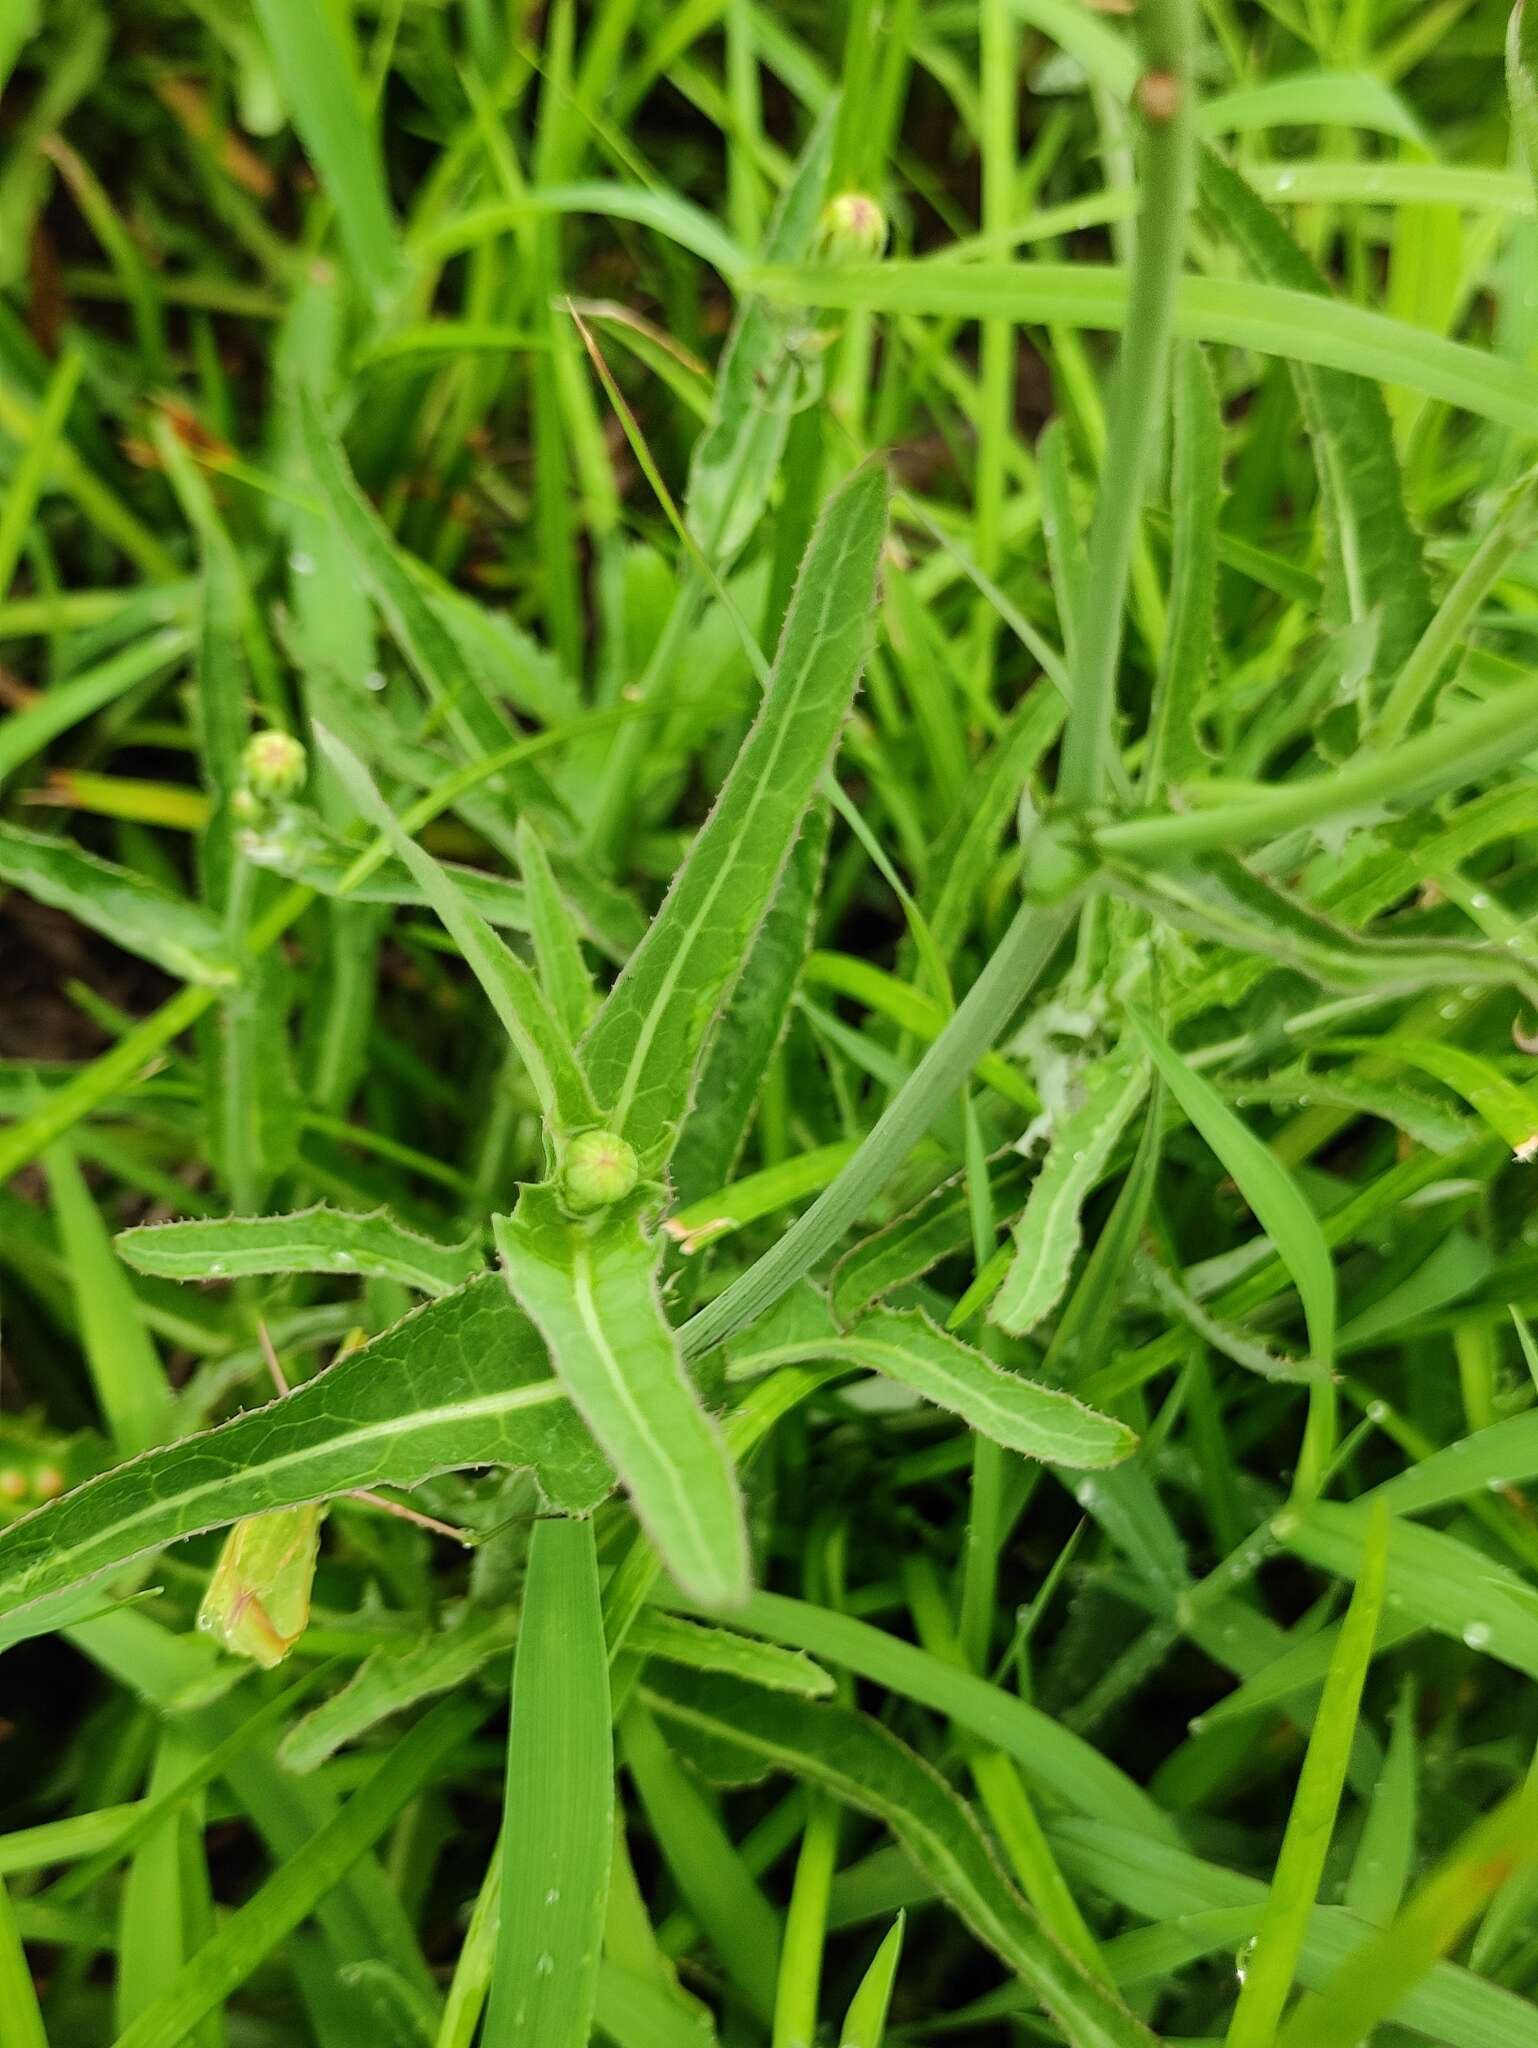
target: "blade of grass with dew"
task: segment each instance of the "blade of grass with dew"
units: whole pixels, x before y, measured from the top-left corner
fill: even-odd
[[[1400,1620],[1417,1622],[1531,1676],[1538,1676],[1538,1620],[1525,1579],[1470,1544],[1443,1532],[1395,1519],[1388,1551],[1388,1589],[1390,1604]],[[1278,1538],[1316,1568],[1353,1582],[1361,1578],[1369,1521],[1377,1506],[1370,1498],[1352,1503],[1314,1502],[1299,1516],[1286,1511],[1272,1527]]]
[[[500,1276],[489,1273],[452,1296],[428,1305],[279,1400],[89,1481],[29,1519],[0,1531],[0,1609],[20,1623],[24,1610],[54,1593],[79,1585],[180,1537],[228,1525],[239,1518],[379,1485],[410,1487],[441,1471],[488,1464],[531,1470],[550,1505],[583,1512],[603,1498],[613,1484],[606,1467],[549,1371],[543,1341],[514,1305]]]
[[[579,1049],[592,1092],[650,1171],[666,1158],[692,1093],[694,1072],[709,1029],[738,974],[773,897],[821,775],[833,754],[864,660],[886,517],[886,474],[874,464],[858,471],[827,504],[806,554],[762,706],[715,804],[640,946],[628,961]]]
[[[120,1232],[113,1241],[118,1253],[138,1271],[174,1279],[197,1280],[311,1272],[344,1272],[392,1278],[431,1296],[449,1295],[485,1268],[479,1244],[473,1237],[458,1245],[437,1244],[406,1228],[385,1210],[353,1215],[318,1205],[295,1214],[142,1225]]]
[[[524,1187],[513,1216],[493,1219],[506,1285],[542,1332],[557,1378],[612,1461],[630,1494],[639,1518],[679,1583],[712,1605],[733,1605],[746,1596],[750,1573],[743,1514],[731,1458],[685,1374],[675,1334],[666,1321],[657,1289],[658,1248],[646,1235],[642,1220],[655,1198],[645,1189],[586,1218],[567,1215],[551,1186]]]
[[[1384,1598],[1389,1522],[1380,1509],[1368,1525],[1359,1576],[1325,1684],[1324,1693],[1298,1783],[1266,1905],[1226,2038],[1227,2048],[1271,2048],[1292,1985],[1335,1824],[1363,1690]]]
[[[550,2048],[586,2048],[592,2024],[612,1842],[613,1789],[607,1657],[592,1522],[554,1518],[537,1523],[532,1536],[514,1669],[507,1758],[500,1921],[486,2024],[490,2039],[548,2043]]]
[[[668,1725],[722,1737],[885,1824],[966,1924],[1041,1998],[1043,2004],[1081,2048],[1146,2048],[1153,2037],[1114,1995],[1090,1978],[1049,1938],[1003,1876],[968,1808],[900,1742],[878,1723],[845,1707],[780,1700],[764,1711],[765,1697],[725,1679],[665,1678],[653,1667],[641,1684],[648,1707]]]
[[[1454,1851],[1419,1888],[1392,1925],[1363,1942],[1315,1997],[1305,2002],[1280,2037],[1279,2048],[1357,2048],[1437,1960],[1455,1948],[1478,1913],[1504,1884],[1531,1871],[1538,1856],[1538,1793],[1530,1782],[1467,1832]]]

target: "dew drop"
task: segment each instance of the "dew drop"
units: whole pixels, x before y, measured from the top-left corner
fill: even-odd
[[[1487,1648],[1491,1639],[1491,1631],[1487,1625],[1476,1621],[1468,1624],[1462,1632],[1462,1639],[1466,1646],[1473,1650],[1478,1651]]]
[[[1482,910],[1490,906],[1490,896],[1485,891],[1476,891],[1470,896],[1471,908]]]
[[[315,573],[316,565],[314,558],[303,550],[295,550],[290,553],[288,560],[290,568],[295,575],[308,576]]]
[[[1374,1400],[1368,1404],[1366,1411],[1367,1419],[1379,1427],[1389,1420],[1390,1410],[1388,1404],[1381,1400]]]
[[[545,1902],[547,1907],[556,1905],[559,1901],[560,1893],[558,1888],[553,1887],[546,1891]]]
[[[555,1964],[553,1955],[549,1952],[542,1952],[536,1961],[536,1970],[539,1975],[546,1976],[553,1974]]]
[[[362,678],[363,685],[366,689],[376,692],[382,691],[386,686],[386,678],[383,672],[376,668],[366,671]]]
[[[209,1262],[207,1270],[210,1277],[222,1277],[227,1270],[225,1263],[221,1260],[214,1260]]]

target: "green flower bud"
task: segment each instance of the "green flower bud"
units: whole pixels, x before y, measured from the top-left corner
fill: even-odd
[[[289,733],[273,729],[255,734],[249,741],[243,755],[243,773],[245,786],[256,801],[268,803],[280,802],[297,792],[304,782],[306,771],[306,753],[302,744]]]
[[[640,1165],[633,1147],[615,1132],[592,1128],[577,1135],[566,1149],[561,1176],[562,1195],[570,1211],[584,1215],[624,1199],[637,1185]]]
[[[887,217],[874,196],[858,191],[847,191],[834,196],[824,208],[820,222],[819,244],[824,257],[836,262],[870,262],[879,259],[885,251],[889,232]]]

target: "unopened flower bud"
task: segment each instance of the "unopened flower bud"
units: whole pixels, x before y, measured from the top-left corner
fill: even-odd
[[[576,1214],[588,1214],[622,1200],[636,1187],[640,1165],[633,1147],[615,1132],[592,1128],[577,1135],[567,1147],[562,1168],[562,1193],[568,1208]]]
[[[306,753],[302,743],[282,730],[271,729],[255,734],[248,743],[243,756],[244,784],[258,802],[280,802],[295,793],[303,784],[306,772]]]
[[[875,197],[859,191],[845,191],[834,196],[826,205],[821,216],[819,242],[823,256],[835,262],[870,262],[879,259],[885,251],[889,232],[887,216]]]

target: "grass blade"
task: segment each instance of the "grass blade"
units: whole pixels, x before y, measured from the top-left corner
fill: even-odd
[[[1254,1949],[1226,2037],[1227,2048],[1271,2048],[1297,1968],[1334,1826],[1385,1591],[1389,1522],[1380,1509],[1369,1525],[1351,1604],[1331,1663]]]
[[[613,1792],[607,1652],[603,1629],[593,1528],[591,1521],[548,1519],[536,1524],[531,1543],[513,1679],[507,1762],[500,1924],[486,2025],[489,2040],[548,2048],[587,2048],[592,2022],[613,1836]]]

